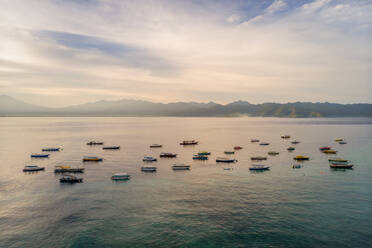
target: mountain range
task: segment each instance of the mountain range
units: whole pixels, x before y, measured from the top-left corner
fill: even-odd
[[[289,103],[274,103],[252,104],[246,101],[237,101],[227,104],[219,104],[212,102],[206,103],[190,102],[160,103],[138,100],[129,100],[125,99],[116,101],[100,101],[67,107],[57,108],[43,107],[26,103],[6,95],[0,95],[0,116],[193,116],[197,117],[230,116],[241,116],[290,117],[372,117],[372,104],[341,104],[324,102],[324,103],[299,102]]]

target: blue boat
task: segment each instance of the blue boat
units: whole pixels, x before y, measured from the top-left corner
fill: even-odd
[[[208,157],[203,155],[194,155],[193,158],[195,160],[208,160]]]
[[[48,158],[49,156],[49,154],[31,154],[31,158]]]
[[[60,148],[43,148],[42,151],[45,152],[52,152],[59,151],[62,149]]]
[[[254,171],[262,171],[269,170],[269,168],[271,167],[260,164],[253,164],[255,165],[251,165],[253,166],[249,168],[249,170]]]

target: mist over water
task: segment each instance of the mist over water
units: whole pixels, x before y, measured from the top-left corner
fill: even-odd
[[[372,210],[372,119],[365,118],[345,119],[209,118],[60,118],[0,118],[0,155],[2,159],[0,178],[0,247],[343,247],[369,247],[372,240]],[[84,183],[72,185],[62,185],[53,171],[56,165],[82,166],[81,158],[86,155],[101,156],[105,159],[100,163],[85,163]],[[330,145],[338,152],[337,157],[348,159],[355,165],[353,170],[335,171],[329,168],[327,159],[333,156],[320,153],[318,147]],[[267,156],[268,160],[264,163],[272,167],[264,173],[252,173],[248,169],[251,164],[250,156]],[[63,151],[52,153],[49,159],[31,159],[29,154],[40,152],[42,147],[63,146]],[[150,164],[158,168],[157,173],[142,173],[139,168],[143,165],[142,158],[147,155],[158,157],[158,162]],[[99,146],[90,147],[85,144],[91,140],[104,141],[106,145],[121,145],[121,150],[104,150]],[[127,172],[132,176],[129,181],[115,183],[109,179],[116,172]],[[23,166],[32,164],[47,167],[44,172],[26,174],[22,172]],[[296,155],[310,155],[310,161],[302,162],[302,169],[291,169]],[[192,161],[192,155],[204,150],[212,152],[208,161]],[[229,156],[239,160],[236,164],[215,164],[215,158]],[[175,163],[185,163],[191,165],[191,171],[173,171],[170,166]],[[184,147],[178,143],[185,139],[196,139],[200,141],[200,145]],[[173,152],[179,155],[174,159],[159,159],[159,152]],[[237,145],[245,147],[234,155],[223,155],[224,150],[230,150]],[[249,141],[254,138],[271,143],[265,147]],[[340,136],[349,143],[341,146],[333,141]],[[162,149],[149,149],[151,143],[164,144]],[[292,135],[291,141],[279,138],[283,134]],[[279,156],[268,156],[267,151],[279,151]],[[295,146],[296,150],[290,153],[285,149],[290,146]],[[290,144],[292,139],[302,141],[297,145]],[[222,170],[233,166],[233,170]]]

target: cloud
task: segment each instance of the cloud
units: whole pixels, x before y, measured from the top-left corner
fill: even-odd
[[[265,13],[273,14],[274,13],[278,11],[279,11],[283,10],[286,6],[288,4],[282,0],[275,0],[270,6],[266,8]]]
[[[241,17],[237,14],[233,14],[227,18],[226,21],[229,23],[238,23],[241,19]]]

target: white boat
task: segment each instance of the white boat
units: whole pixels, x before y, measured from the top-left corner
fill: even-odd
[[[157,161],[157,159],[150,156],[145,156],[143,159],[144,162],[153,162]]]
[[[113,180],[126,180],[130,179],[130,175],[129,175],[126,173],[118,173],[114,174],[111,178]]]
[[[27,165],[29,166],[25,166],[23,169],[23,172],[33,172],[40,171],[45,169],[45,167],[41,167],[34,165]]]
[[[174,164],[172,167],[173,170],[190,170],[190,165],[180,164]]]
[[[142,166],[141,169],[141,171],[146,172],[156,172],[157,171],[157,167]]]

